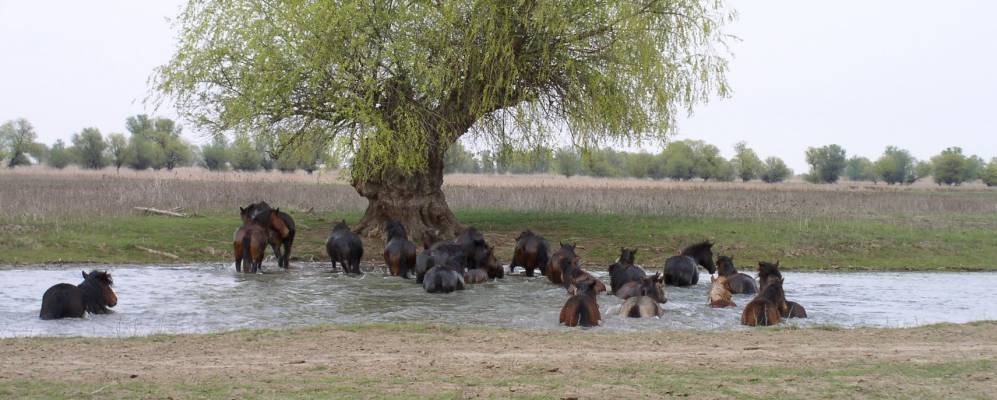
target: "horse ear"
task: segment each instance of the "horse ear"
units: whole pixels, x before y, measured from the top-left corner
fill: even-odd
[[[88,274],[84,271],[86,270],[81,270],[82,276],[85,280],[86,279],[88,278]]]

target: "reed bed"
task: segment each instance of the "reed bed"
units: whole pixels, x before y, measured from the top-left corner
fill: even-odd
[[[571,213],[752,217],[829,217],[882,216],[912,217],[927,215],[997,213],[997,192],[980,186],[966,186],[952,189],[933,187],[889,187],[885,185],[857,184],[816,185],[794,182],[773,185],[753,182],[745,183],[681,182],[579,177],[567,178],[549,175],[514,176],[448,175],[444,188],[452,209],[489,209]],[[368,203],[334,171],[318,174],[267,172],[248,173],[236,172],[215,173],[196,168],[186,168],[173,171],[86,171],[73,169],[57,170],[36,167],[0,171],[0,218],[31,218],[126,215],[134,213],[133,207],[182,208],[188,212],[228,209],[263,199],[275,205],[297,211],[360,212]]]

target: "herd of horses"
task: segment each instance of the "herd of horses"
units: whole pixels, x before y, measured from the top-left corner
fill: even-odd
[[[698,284],[700,267],[705,268],[711,275],[711,285],[707,296],[710,307],[735,307],[731,294],[756,294],[741,313],[741,324],[751,326],[776,325],[784,318],[807,318],[805,307],[786,299],[778,263],[758,262],[758,280],[738,271],[731,256],[719,256],[714,263],[712,242],[704,241],[687,247],[678,254],[666,259],[663,271],[650,275],[636,263],[636,249],[621,248],[619,258],[609,268],[609,293],[623,300],[618,315],[634,318],[661,317],[664,312],[662,305],[667,303],[664,286],[690,287]],[[504,278],[505,271],[481,232],[472,227],[463,230],[455,239],[423,244],[422,252],[409,239],[404,225],[398,221],[387,221],[384,228],[387,237],[382,257],[390,275],[413,280],[429,293],[448,293],[465,289],[466,285]],[[569,326],[593,327],[602,322],[597,296],[608,291],[604,282],[581,267],[575,244],[563,243],[553,253],[547,239],[527,229],[517,237],[509,268],[510,274],[523,267],[526,276],[533,277],[537,271],[551,283],[563,287],[569,295],[560,311],[559,323]],[[271,246],[279,267],[288,268],[296,226],[291,216],[262,202],[239,208],[242,223],[233,236],[233,253],[237,272],[260,273],[267,245]],[[40,318],[47,319],[82,316],[86,312],[97,314],[108,313],[117,303],[110,275],[105,271],[83,272],[84,282],[79,285],[57,284],[44,293]],[[342,220],[334,226],[326,242],[326,250],[335,272],[338,263],[346,273],[361,274],[360,262],[364,251],[362,239]]]

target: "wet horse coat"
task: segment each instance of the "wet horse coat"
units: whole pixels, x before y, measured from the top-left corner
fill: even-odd
[[[84,281],[78,285],[63,283],[57,284],[49,288],[43,295],[39,318],[45,320],[68,318],[82,318],[86,312],[93,314],[102,314],[111,313],[110,307],[116,306],[117,298],[111,287],[113,283],[110,275],[106,272],[93,270],[88,274],[83,270],[82,274]]]

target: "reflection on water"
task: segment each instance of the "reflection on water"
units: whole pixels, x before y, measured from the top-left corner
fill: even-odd
[[[268,265],[266,275],[237,275],[231,265],[207,264],[176,266],[145,266],[125,265],[97,266],[112,272],[119,301],[114,314],[53,321],[38,320],[41,297],[45,290],[58,282],[80,283],[80,271],[94,266],[40,266],[0,268],[0,336],[49,335],[120,336],[160,333],[213,332],[243,328],[304,326],[327,323],[398,322],[449,323],[535,329],[569,329],[558,327],[558,313],[567,296],[562,288],[550,284],[543,278],[527,278],[517,274],[492,283],[469,286],[469,290],[443,295],[429,295],[411,281],[385,276],[381,269],[358,277],[329,272],[326,264],[296,263],[289,273]],[[990,288],[997,286],[997,273],[808,273],[784,272],[787,298],[803,304],[812,318],[789,322],[795,325],[878,326],[891,327],[997,319],[997,307],[989,307],[997,297]],[[661,319],[640,320],[617,317],[613,311],[621,302],[613,296],[600,296],[598,300],[605,318],[599,330],[745,329],[738,325],[741,308],[750,300],[750,296],[734,295],[738,308],[712,309],[706,305],[709,277],[704,272],[696,288],[666,288],[665,314]]]

